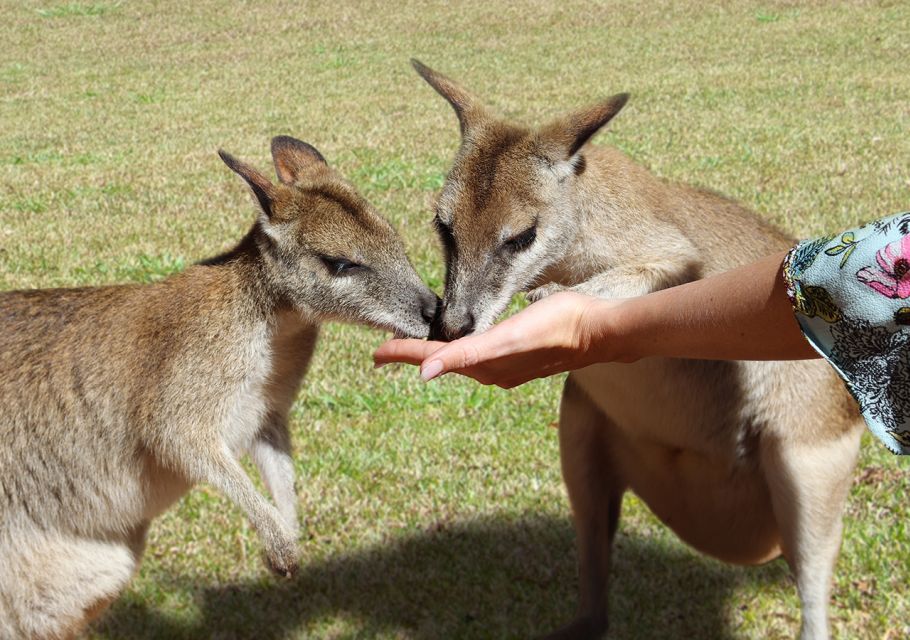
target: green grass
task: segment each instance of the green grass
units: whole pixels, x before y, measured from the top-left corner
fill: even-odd
[[[909,7],[904,3],[727,3],[718,7],[696,2],[495,2],[395,4],[347,1],[323,4],[187,2],[83,4],[0,1],[4,21],[0,63],[0,289],[149,281],[223,249],[241,237],[255,215],[243,187],[214,154],[220,146],[266,169],[270,136],[289,133],[312,143],[401,228],[418,271],[439,289],[444,267],[430,227],[431,203],[458,141],[457,124],[448,106],[416,77],[406,61],[412,55],[461,79],[501,113],[536,123],[607,94],[631,90],[633,100],[596,143],[616,145],[662,176],[709,187],[741,200],[798,236],[836,229],[910,207],[910,74]],[[370,353],[384,337],[355,327],[329,327],[292,415],[303,526],[301,576],[290,584],[274,579],[260,566],[258,541],[239,512],[215,492],[199,487],[153,525],[144,565],[126,593],[92,629],[98,638],[526,638],[572,616],[575,590],[573,538],[559,468],[554,422],[560,379],[505,392],[454,379],[423,386],[412,369],[371,370]],[[798,604],[792,579],[780,561],[758,569],[733,568],[700,556],[679,543],[634,496],[628,496],[617,546],[612,595],[612,629],[616,638],[789,638],[797,633]],[[859,476],[851,494],[831,610],[837,637],[898,639],[910,635],[910,514],[907,465],[866,437]]]
[[[115,9],[118,5],[114,4],[90,3],[66,3],[42,9],[36,9],[36,13],[43,18],[56,18],[78,16],[98,16],[103,15]]]

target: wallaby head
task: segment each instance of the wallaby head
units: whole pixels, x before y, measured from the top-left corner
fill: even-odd
[[[575,183],[586,169],[581,147],[625,105],[629,95],[621,93],[534,130],[496,118],[467,91],[448,78],[413,59],[417,72],[450,103],[459,119],[462,143],[438,199],[435,223],[445,248],[447,268],[444,301],[431,332],[434,338],[453,339],[488,328],[505,309],[514,293],[528,288],[543,271],[562,256],[579,231],[579,222],[572,198]]]
[[[271,150],[279,183],[275,184],[254,168],[223,151],[218,152],[226,164],[246,181],[260,209],[260,216],[249,237],[258,249],[269,289],[307,317],[316,321],[335,320],[360,323],[393,331],[399,336],[426,337],[439,299],[421,280],[408,260],[400,237],[392,227],[355,189],[327,164],[322,155],[308,144],[287,136],[272,139]]]

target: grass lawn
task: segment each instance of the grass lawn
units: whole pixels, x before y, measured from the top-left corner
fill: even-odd
[[[0,0],[0,289],[153,281],[239,240],[255,215],[245,189],[214,153],[219,146],[266,169],[270,136],[289,133],[312,143],[400,227],[418,271],[439,291],[444,271],[430,223],[432,202],[459,139],[455,115],[407,65],[411,55],[462,80],[501,113],[536,123],[604,95],[630,90],[633,100],[595,143],[616,145],[664,177],[706,186],[739,199],[798,236],[814,234],[910,208],[910,7],[906,3],[748,2],[545,2],[395,3],[354,1],[269,3]],[[424,386],[413,369],[371,369],[370,354],[384,336],[357,327],[329,327],[292,415],[303,523],[301,576],[289,583],[271,577],[259,562],[259,542],[238,510],[212,490],[200,486],[152,526],[145,562],[127,592],[91,630],[97,638],[523,638],[571,618],[575,603],[574,545],[553,427],[561,379],[536,382],[509,393],[450,378]],[[612,588],[612,638],[791,638],[797,633],[799,609],[793,580],[782,560],[751,570],[723,565],[688,550],[630,494],[617,543]],[[846,517],[846,532],[830,609],[837,637],[901,639],[910,635],[910,467],[867,437]]]

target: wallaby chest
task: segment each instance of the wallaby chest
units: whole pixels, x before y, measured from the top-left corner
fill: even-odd
[[[318,338],[318,326],[304,324],[295,313],[286,312],[272,322],[263,322],[253,328],[242,353],[238,353],[238,374],[233,385],[225,391],[225,412],[220,434],[227,448],[238,454],[245,453],[261,430],[271,423],[283,425],[309,364]]]

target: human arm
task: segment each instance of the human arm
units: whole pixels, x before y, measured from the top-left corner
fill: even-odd
[[[801,332],[788,297],[780,268],[787,252],[780,252],[739,268],[701,280],[638,297],[623,299],[600,299],[569,292],[557,293],[533,304],[484,333],[446,343],[391,339],[379,348],[374,357],[377,367],[394,361],[421,365],[421,376],[427,381],[449,371],[467,375],[485,384],[513,387],[530,380],[602,362],[630,362],[654,356],[706,359],[771,360],[818,357]]]

